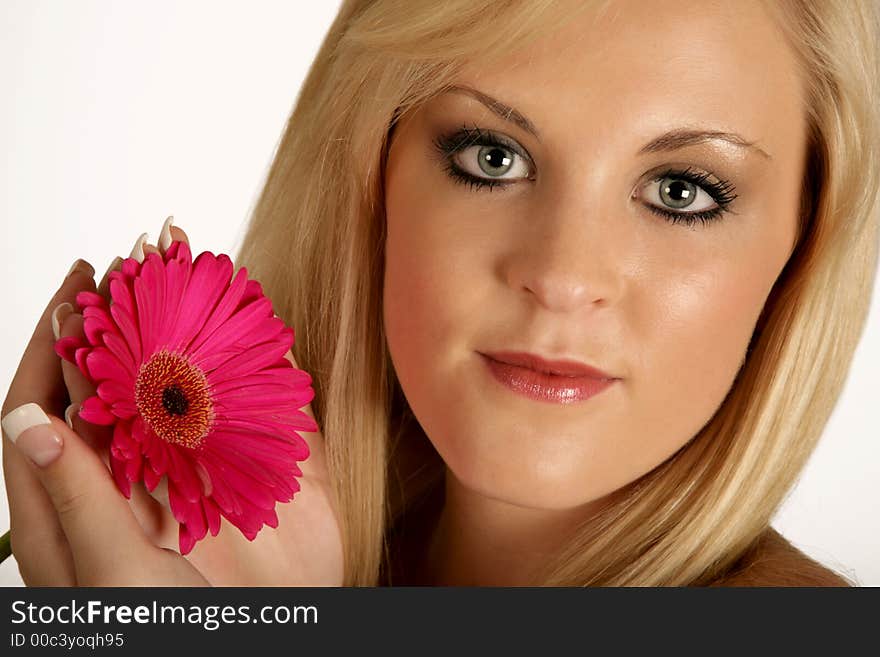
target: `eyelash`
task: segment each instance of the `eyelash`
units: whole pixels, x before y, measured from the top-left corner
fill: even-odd
[[[463,125],[459,130],[451,134],[439,136],[432,142],[441,155],[446,173],[456,182],[466,185],[472,190],[491,190],[499,186],[503,187],[512,183],[495,181],[474,176],[462,170],[452,162],[452,158],[454,154],[471,146],[494,146],[513,153],[522,158],[528,160],[527,156],[516,146],[494,134],[474,126]],[[654,176],[650,182],[658,183],[667,177],[686,181],[703,189],[716,203],[717,207],[696,212],[677,212],[659,207],[649,203],[644,204],[647,209],[674,224],[678,222],[692,227],[698,220],[704,225],[718,219],[722,213],[730,211],[729,205],[736,197],[734,184],[726,180],[709,180],[711,174],[693,171],[688,167],[684,169],[670,168]]]

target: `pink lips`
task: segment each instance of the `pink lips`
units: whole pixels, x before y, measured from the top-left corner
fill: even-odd
[[[582,364],[570,361],[549,361],[532,354],[521,352],[494,352],[480,355],[486,363],[492,375],[505,386],[517,393],[536,400],[558,403],[571,403],[587,399],[597,394],[614,383],[617,379],[606,373]]]

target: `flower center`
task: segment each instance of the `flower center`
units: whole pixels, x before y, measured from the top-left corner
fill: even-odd
[[[140,367],[135,386],[135,400],[139,413],[159,437],[170,443],[194,449],[209,432],[214,418],[209,385],[204,373],[192,364],[181,354],[163,350],[157,352]]]

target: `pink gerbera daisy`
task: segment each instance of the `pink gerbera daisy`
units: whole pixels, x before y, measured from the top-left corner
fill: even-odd
[[[232,279],[233,263],[226,254],[201,253],[193,262],[188,244],[175,240],[163,255],[149,252],[142,263],[131,257],[124,260],[120,270],[109,273],[110,302],[97,292],[81,291],[75,296],[84,318],[84,339],[66,336],[55,343],[56,354],[76,365],[96,387],[96,395],[85,400],[78,416],[94,424],[113,426],[109,458],[113,477],[122,493],[130,499],[130,482],[142,481],[151,492],[166,475],[170,509],[179,523],[179,551],[186,555],[208,530],[217,536],[222,515],[252,541],[264,524],[277,528],[276,502],[288,502],[300,488],[296,477],[303,475],[296,463],[309,457],[309,447],[297,431],[318,431],[317,424],[301,408],[313,400],[312,378],[284,357],[294,342],[294,331],[277,318],[258,281],[247,279],[247,269],[242,267]]]

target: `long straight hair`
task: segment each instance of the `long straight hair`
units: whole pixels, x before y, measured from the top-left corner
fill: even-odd
[[[294,357],[313,376],[315,416],[323,433],[343,538],[345,586],[389,584],[389,530],[423,494],[443,484],[444,465],[409,409],[391,363],[382,322],[385,230],[384,171],[390,137],[399,119],[454,83],[457,74],[468,62],[491,62],[562,25],[577,11],[604,11],[608,2],[560,2],[551,0],[345,0],[331,26],[301,88],[250,218],[236,261],[261,282],[278,315],[296,330]],[[716,582],[761,535],[815,448],[843,386],[866,318],[877,265],[879,168],[877,123],[880,26],[872,3],[783,0],[766,3],[796,54],[806,82],[805,109],[809,126],[808,160],[803,185],[799,234],[795,249],[766,300],[743,364],[725,400],[705,427],[669,459],[625,488],[625,493],[573,532],[572,538],[533,583],[537,585],[698,585]]]

